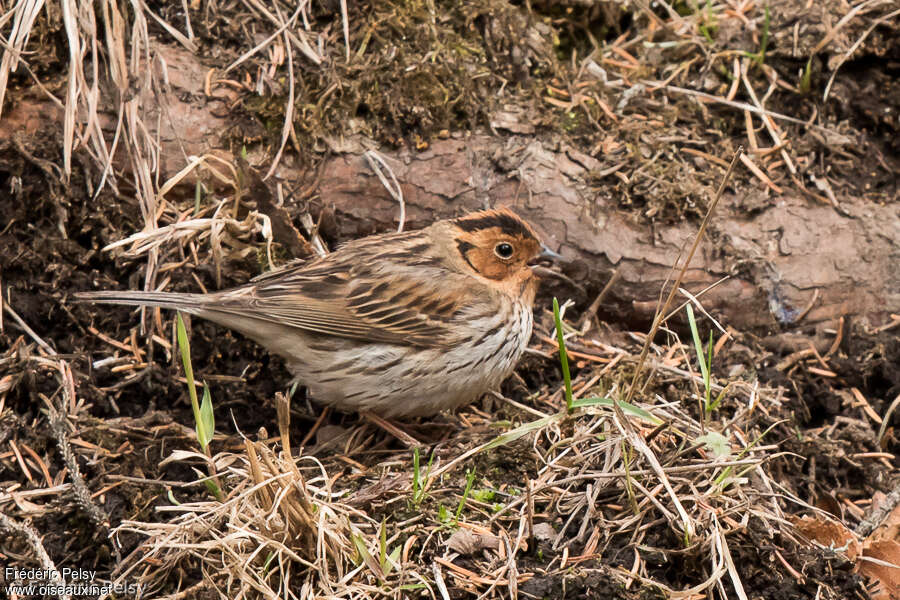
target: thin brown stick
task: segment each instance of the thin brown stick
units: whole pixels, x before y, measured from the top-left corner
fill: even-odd
[[[733,172],[735,166],[743,152],[743,147],[739,147],[735,152],[729,166],[700,226],[691,248],[684,261],[680,272],[670,290],[667,298],[661,309],[657,311],[652,327],[646,339],[626,397],[626,402],[631,403],[637,387],[637,382],[640,375],[652,342],[673,299],[679,288],[694,255],[704,234],[713,213],[723,193],[724,188]]]

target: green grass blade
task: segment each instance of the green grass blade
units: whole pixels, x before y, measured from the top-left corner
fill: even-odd
[[[702,444],[713,453],[716,458],[723,458],[731,456],[731,448],[730,443],[727,437],[718,432],[713,431],[709,431],[704,435],[697,437],[695,441]]]
[[[385,569],[387,552],[386,531],[386,520],[383,518],[380,529],[379,536],[379,562],[383,572]]]
[[[705,360],[705,353],[703,350],[696,321],[694,315],[691,305],[687,304],[685,307],[688,316],[689,324],[692,335],[699,364],[704,382],[709,381],[708,367]]]
[[[467,480],[463,495],[457,508],[455,515],[454,522],[458,522],[471,490],[474,483],[475,475],[475,468],[467,471]]]
[[[384,569],[385,576],[389,575],[392,570],[394,565],[398,564],[402,550],[402,546],[397,546],[390,554],[386,563],[383,569]]]
[[[203,396],[200,406],[200,418],[197,422],[196,428],[197,432],[198,440],[205,452],[214,435],[214,416],[210,393],[208,385],[204,384]]]
[[[422,481],[420,471],[420,456],[418,448],[414,448],[413,453],[413,504],[417,507],[421,498],[420,493],[422,486]]]
[[[363,539],[359,534],[353,533],[351,539],[354,545],[356,551],[359,556],[360,561],[369,564],[373,563],[372,558],[367,548]]]
[[[190,343],[187,335],[185,326],[180,312],[176,312],[176,334],[186,378],[189,386],[189,393],[194,401],[196,398],[196,391],[194,385],[195,383],[190,356]]]
[[[195,185],[195,198],[194,215],[199,214],[200,210],[202,195],[202,190],[200,181],[198,180]]]
[[[205,486],[212,496],[220,500],[221,501],[223,497],[222,492],[216,483],[212,480],[207,479],[203,481]]]
[[[486,445],[482,450],[488,450],[508,444],[530,433],[538,430],[555,421],[563,418],[563,415],[557,413],[522,425],[498,436]]]
[[[624,401],[620,401],[616,402],[624,414],[643,420],[654,425],[662,425],[663,421],[648,411],[644,409]],[[573,401],[574,408],[578,408],[596,406],[611,408],[614,403],[613,399],[605,397],[591,397]]]
[[[565,387],[565,396],[567,411],[570,415],[574,409],[573,404],[573,396],[570,372],[559,308],[558,300],[555,296],[553,299],[553,311],[559,349],[559,354]]]
[[[713,409],[711,405],[711,373],[714,342],[713,330],[710,330],[706,361],[707,367],[706,377],[704,378],[705,394],[705,405],[707,416],[711,413]]]
[[[185,326],[180,312],[176,312],[176,336],[181,356],[187,382],[189,395],[194,416],[198,431],[198,438],[202,419],[196,391],[196,387],[190,355],[190,343],[187,335]]]
[[[761,35],[761,39],[760,50],[758,54],[758,64],[764,64],[765,60],[770,31],[770,12],[767,4],[764,8],[764,18],[763,29]]]
[[[519,426],[496,437],[482,449],[488,450],[511,443],[556,421],[562,420],[567,415],[557,413]],[[662,425],[663,421],[646,410],[624,401],[617,401],[624,414],[646,421],[654,425]],[[596,406],[612,408],[614,400],[608,398],[592,397],[574,400],[572,404],[572,409]]]

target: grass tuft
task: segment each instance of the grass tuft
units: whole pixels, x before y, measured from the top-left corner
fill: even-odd
[[[418,510],[427,496],[427,486],[434,456],[432,452],[423,474],[420,464],[420,455],[419,448],[413,448],[413,488],[410,502],[411,506],[414,510]]]

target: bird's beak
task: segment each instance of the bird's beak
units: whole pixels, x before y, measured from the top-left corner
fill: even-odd
[[[563,256],[547,247],[546,245],[542,244],[541,247],[541,252],[538,257],[548,259],[555,261],[563,261],[565,260]]]
[[[572,264],[572,259],[567,259],[557,252],[553,251],[545,245],[541,243],[541,251],[533,261],[529,263],[532,273],[540,278],[550,277],[562,280],[566,282],[570,285],[584,292],[583,288],[567,276],[562,273],[560,269]],[[541,260],[550,260],[557,264],[554,268],[543,264],[533,264]]]
[[[566,259],[558,253],[552,250],[545,245],[541,243],[541,252],[528,262],[528,264],[537,273],[543,273],[549,270],[545,267],[540,266],[543,261],[552,261],[556,263],[562,262],[566,262]]]

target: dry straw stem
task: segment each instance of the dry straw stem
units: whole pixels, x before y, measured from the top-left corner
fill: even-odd
[[[745,394],[732,419],[720,427],[734,447],[732,457],[704,458],[694,441],[704,429],[681,405],[653,396],[636,404],[670,425],[662,428],[602,407],[588,408],[569,421],[549,423],[516,442],[513,449],[527,471],[529,493],[507,498],[500,511],[469,499],[462,516],[466,524],[487,527],[501,541],[500,550],[469,557],[463,568],[445,546],[447,531],[424,509],[409,523],[386,522],[389,552],[409,534],[399,569],[387,575],[378,560],[379,515],[388,514],[411,495],[407,453],[393,452],[385,458],[376,433],[354,434],[333,468],[291,449],[286,417],[279,416],[282,446],[279,453],[263,442],[245,441],[241,452],[214,456],[228,480],[231,495],[225,503],[209,501],[160,507],[156,517],[164,522],[124,522],[118,532],[137,531],[147,539],[122,565],[118,580],[141,570],[143,581],[185,597],[199,591],[221,597],[379,597],[405,582],[425,585],[434,598],[449,598],[468,592],[525,597],[521,586],[534,562],[521,560],[520,541],[560,520],[564,525],[553,535],[544,576],[564,578],[573,567],[593,569],[609,547],[635,549],[634,573],[620,572],[621,581],[641,580],[677,598],[712,593],[713,586],[739,585],[727,546],[745,542],[747,522],[773,532],[782,524],[780,501],[796,502],[765,473],[773,448],[753,444],[761,411],[779,402],[776,391],[738,384],[729,388],[729,394]],[[108,62],[122,98],[116,134],[107,156],[124,147],[133,164],[145,219],[144,232],[121,243],[141,255],[157,252],[148,272],[173,255],[168,269],[188,259],[199,263],[198,242],[209,240],[216,261],[232,236],[245,243],[259,233],[268,241],[265,218],[238,220],[225,199],[194,214],[176,212],[164,196],[200,164],[200,160],[185,156],[188,167],[162,186],[155,177],[157,143],[144,130],[145,106],[139,96],[124,100],[130,80],[150,97],[165,84],[165,64],[151,61],[145,25],[157,15],[133,14],[108,1],[103,7]],[[303,1],[287,19],[253,0],[242,0],[255,11],[254,31],[265,31],[255,53],[275,44],[272,62],[296,58],[318,64]],[[700,568],[684,576],[691,588],[672,590],[637,574],[651,572],[639,550],[645,542],[673,539],[665,534],[684,531],[693,526],[692,546],[677,549]],[[566,338],[569,345],[579,343],[591,362],[574,383],[577,394],[590,395],[599,380],[608,396],[622,396],[621,365],[634,353],[587,339],[584,333]],[[664,91],[696,95],[768,118],[811,125],[750,104],[731,102],[738,89],[739,61],[734,60],[736,80],[726,99],[667,85]],[[474,429],[459,436],[451,450],[441,447],[442,474],[484,448]],[[667,358],[648,359],[649,334],[640,357],[670,381],[697,381],[697,376]],[[461,494],[449,477],[427,489],[435,505],[455,506]],[[400,482],[377,493],[374,500],[355,502],[353,482],[366,477],[374,487],[383,479]],[[542,417],[555,409],[548,394],[528,401]],[[204,158],[203,167],[220,172],[227,181],[229,171]],[[623,53],[641,43],[640,36],[619,45]],[[181,582],[184,573],[198,574],[206,580]],[[100,160],[104,152],[93,143],[84,145]],[[309,214],[300,217],[309,231],[316,229]],[[477,423],[483,416],[467,411],[462,418]],[[272,24],[272,34],[257,26],[261,18]],[[433,568],[420,574],[411,569],[430,562]],[[634,507],[626,503],[626,487],[633,492]],[[301,32],[287,26],[299,19],[304,23]],[[746,472],[753,470],[754,485],[744,483]],[[94,135],[92,128],[75,129],[85,136]],[[350,463],[355,479],[342,475]],[[82,32],[82,39],[90,43],[93,34]],[[108,157],[100,163],[112,174]],[[547,355],[546,345],[534,352]],[[610,90],[623,84],[609,81]]]
[[[625,401],[630,404],[634,397],[637,387],[637,383],[652,342],[677,292],[714,211],[737,162],[744,151],[739,147],[735,153],[729,166],[700,226],[691,248],[684,259],[681,270],[676,278],[662,307],[658,308],[652,325],[641,352]],[[686,542],[694,537],[696,530],[694,523],[679,500],[674,488],[664,472],[655,454],[641,435],[636,432],[622,412],[618,402],[614,401],[613,406],[615,414],[613,421],[624,438],[647,459],[668,493],[679,516]]]
[[[852,8],[830,29],[819,43],[812,49],[811,54],[815,55],[823,49],[834,39],[844,26],[851,22],[857,15],[862,15],[871,10],[883,6],[893,6],[896,0],[865,0]]]
[[[293,56],[293,51],[289,36],[289,32],[300,13],[302,8],[308,7],[308,2],[300,2],[291,19],[279,28],[285,41],[285,49],[287,57],[288,89],[288,97],[286,101],[281,140],[276,154],[264,179],[270,177],[276,170],[289,137],[293,132],[293,123],[295,88],[295,82]],[[280,19],[281,15],[280,8],[275,4],[276,10]]]
[[[684,259],[681,270],[671,287],[668,295],[662,306],[656,311],[656,315],[641,352],[625,402],[631,402],[636,391],[638,379],[651,344],[668,311],[674,297],[680,287],[686,272],[703,236],[714,211],[723,193],[725,187],[733,172],[735,165],[743,153],[743,148],[739,147],[735,152],[703,220],[687,255]]]
[[[781,147],[780,153],[792,175],[796,175],[797,170],[787,152],[784,148],[784,143],[774,124],[767,114],[763,114],[761,118],[776,147]],[[741,78],[746,90],[754,105],[761,113],[764,109],[763,104],[758,98],[754,89],[749,81],[747,74],[748,65],[751,59],[745,57],[741,62]],[[769,179],[768,184],[774,186]],[[774,86],[774,78],[771,86]],[[742,152],[740,157],[743,158]]]
[[[704,524],[709,518],[709,513],[699,509],[704,503],[723,504],[716,508],[726,515],[734,511],[743,512],[748,502],[763,520],[777,520],[775,516],[734,486],[719,489],[714,482],[724,470],[742,466],[759,470],[763,463],[761,458],[715,461],[688,461],[667,455],[663,478],[652,464],[652,455],[664,451],[660,446],[649,455],[638,454],[651,468],[615,467],[623,461],[621,442],[626,439],[633,443],[616,416],[601,413],[586,422],[582,418],[571,436],[563,437],[560,431],[545,430],[538,433],[534,447],[545,457],[546,466],[538,471],[538,477],[529,494],[512,502],[491,518],[492,522],[501,522],[509,512],[517,508],[522,522],[528,518],[527,497],[532,497],[534,503],[558,507],[558,512],[567,517],[555,544],[568,544],[593,531],[602,531],[593,547],[599,548],[608,543],[611,536],[632,533],[640,538],[647,522],[654,520],[649,512],[655,512],[669,522],[685,522],[684,514],[679,514],[679,504],[688,515],[687,523]],[[697,529],[690,548],[708,547],[712,553],[711,577],[689,592],[696,593],[717,584],[722,576],[730,572],[725,554],[727,546],[715,541],[715,535],[731,535],[729,530],[704,527],[704,532]],[[603,518],[600,530],[594,521],[593,508],[601,502],[600,498],[623,493],[620,484],[629,479],[637,493],[642,495],[634,511],[624,510],[617,516]],[[682,430],[693,436],[700,433],[700,424],[684,412],[678,404],[656,404],[653,409],[655,414],[672,424],[672,430]],[[566,456],[578,456],[581,467],[566,476]],[[748,423],[749,409],[742,409],[736,417],[737,422]],[[567,562],[579,562],[594,551],[587,549],[582,557],[568,558]],[[553,440],[550,452],[539,439],[545,436]],[[658,497],[659,492],[668,486],[668,500]],[[647,485],[646,477],[655,478],[657,482]],[[686,597],[684,590],[672,597]],[[579,532],[571,535],[573,527]],[[608,393],[617,394],[615,388]],[[764,452],[758,447],[754,452]]]
[[[119,577],[144,570],[142,582],[155,586],[173,585],[175,574],[200,560],[219,597],[229,598],[242,592],[265,598],[284,597],[287,589],[301,597],[382,597],[403,584],[425,585],[439,598],[450,590],[473,589],[486,597],[511,594],[535,574],[519,558],[518,549],[535,526],[528,523],[555,515],[564,521],[553,547],[557,552],[543,573],[562,576],[570,567],[599,557],[615,536],[632,537],[637,545],[653,528],[681,521],[675,500],[663,490],[665,485],[648,457],[641,453],[623,462],[624,435],[609,410],[585,411],[561,428],[557,423],[534,432],[531,447],[541,464],[529,485],[531,493],[519,495],[498,512],[482,512],[471,498],[463,516],[466,526],[489,532],[501,542],[491,555],[474,556],[462,567],[444,545],[448,533],[424,511],[407,526],[387,521],[388,553],[399,546],[401,533],[419,538],[417,559],[405,543],[400,568],[389,571],[380,564],[377,515],[411,496],[411,480],[377,494],[366,511],[335,500],[350,490],[331,489],[328,482],[342,482],[311,456],[291,457],[286,396],[276,400],[283,451],[276,453],[266,444],[246,441],[243,455],[224,453],[214,458],[227,474],[232,496],[222,505],[212,501],[160,507],[160,513],[178,515],[168,523],[125,522],[119,531],[136,531],[149,538],[125,563]],[[672,427],[655,436],[643,434],[690,521],[699,525],[688,551],[711,557],[706,581],[691,589],[700,594],[729,575],[726,538],[742,528],[732,520],[712,524],[710,514],[739,517],[750,510],[762,521],[778,522],[778,516],[764,506],[774,498],[741,484],[741,469],[755,469],[764,476],[767,447],[753,447],[735,435],[744,457],[716,460],[689,458],[671,452],[678,445],[672,431],[683,431],[690,437],[699,435],[701,425],[678,404],[655,401],[651,409]],[[627,478],[633,481],[637,510],[613,508]],[[409,462],[393,452],[382,465],[359,465],[384,478],[395,465]],[[458,490],[445,486],[428,491],[435,502],[455,506]],[[740,403],[734,423],[750,424],[748,403]],[[434,569],[425,580],[414,568],[430,560]],[[735,473],[724,486],[716,482],[729,468]],[[568,554],[587,539],[582,555]],[[299,466],[312,460],[312,471]],[[369,448],[370,440],[356,450]],[[357,450],[351,455],[364,461]],[[633,577],[622,573],[623,582]]]
[[[147,537],[147,541],[123,564],[116,580],[123,581],[141,572],[141,581],[153,588],[164,585],[171,568],[187,568],[196,559],[202,560],[207,577],[211,578],[221,599],[250,594],[254,597],[268,598],[325,596],[330,597],[369,597],[380,596],[382,591],[411,580],[424,581],[413,571],[396,569],[387,574],[378,563],[378,523],[364,513],[334,500],[342,494],[331,490],[332,479],[317,459],[307,456],[292,458],[288,430],[288,398],[282,394],[276,399],[283,452],[276,453],[264,443],[244,439],[244,455],[223,453],[214,457],[216,463],[227,468],[227,483],[232,491],[226,502],[205,501],[158,507],[158,512],[178,515],[168,523],[126,521],[114,533],[135,532]],[[311,462],[313,467],[301,469],[298,462]]]
[[[304,0],[299,3],[305,9],[301,11],[305,27],[307,31],[299,30],[299,29],[292,31],[286,28],[284,30],[288,41],[305,56],[317,66],[321,64],[323,59],[309,43],[307,39],[309,35],[309,24],[306,13],[309,5],[308,0]],[[276,26],[280,27],[284,24],[284,20],[278,15],[272,14],[265,4],[257,0],[242,0],[242,3],[250,9],[254,13],[269,21]]]
[[[16,325],[17,325],[49,355],[54,356],[56,355],[56,351],[33,330],[17,313],[11,306],[9,302],[1,302],[3,311],[11,317]]]
[[[398,203],[400,211],[398,219],[398,233],[402,232],[405,224],[406,213],[404,196],[402,188],[393,171],[393,170],[382,155],[376,151],[372,150],[368,150],[364,155],[370,167],[375,173],[384,187]],[[382,169],[386,170],[391,180],[389,183]]]
[[[185,256],[197,257],[196,243],[207,240],[215,268],[217,283],[221,285],[222,265],[226,246],[236,247],[239,251],[246,252],[252,251],[243,240],[258,233],[264,239],[267,259],[271,268],[274,263],[272,246],[274,242],[271,219],[266,215],[252,209],[242,220],[225,216],[230,209],[236,215],[239,207],[239,177],[234,165],[213,154],[208,154],[201,156],[190,156],[185,167],[161,185],[156,198],[165,203],[165,195],[181,184],[193,173],[198,177],[206,176],[231,187],[234,193],[232,197],[225,197],[196,211],[180,212],[168,208],[160,217],[174,221],[166,225],[159,226],[154,216],[154,227],[146,227],[141,231],[104,247],[104,252],[130,246],[123,254],[130,257],[138,257],[144,255],[148,256],[148,270],[157,268],[161,253],[174,250],[171,242],[177,242]],[[190,252],[183,249],[185,244],[191,247]],[[212,217],[203,216],[212,212]],[[153,289],[161,289],[164,284]]]
[[[311,495],[323,496],[323,490],[310,491],[295,474],[295,469],[276,456],[265,446],[246,441],[244,457],[228,454],[215,457],[218,463],[234,462],[229,471],[229,484],[234,486],[230,498],[224,503],[209,501],[158,507],[158,511],[178,514],[171,523],[123,522],[114,533],[132,531],[148,537],[136,561],[126,563],[118,578],[124,580],[142,565],[150,566],[156,558],[172,566],[192,561],[192,557],[202,558],[209,574],[214,575],[223,597],[233,597],[254,589],[265,597],[281,597],[278,581],[290,581],[297,568],[318,574],[325,589],[331,588],[349,570],[346,560],[352,547],[345,525],[352,512],[321,498],[316,499],[317,512],[313,519],[304,507]],[[151,585],[165,578],[167,569],[144,569],[143,581]],[[312,482],[328,484],[327,477],[317,477]],[[324,498],[331,497],[325,487]],[[226,575],[224,583],[219,575]]]

